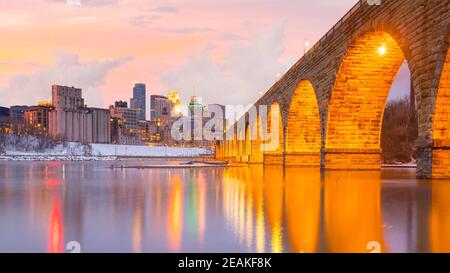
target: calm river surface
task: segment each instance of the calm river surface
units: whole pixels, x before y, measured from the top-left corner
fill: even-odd
[[[72,241],[80,242],[82,252],[369,252],[368,244],[379,246],[383,252],[429,252],[450,251],[450,182],[440,181],[431,182],[416,180],[414,169],[386,169],[381,172],[321,172],[315,169],[261,167],[189,169],[108,169],[113,162],[5,162],[0,162],[0,252],[66,252],[67,244]],[[160,164],[161,162],[128,162],[119,164]]]

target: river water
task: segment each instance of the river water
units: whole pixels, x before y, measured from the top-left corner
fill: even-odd
[[[108,169],[113,162],[12,162],[2,161],[0,165],[0,252],[69,252],[75,242],[77,251],[86,252],[368,252],[372,251],[391,252],[433,252],[450,251],[450,182],[416,180],[414,169],[385,169],[380,172],[321,172],[317,169],[265,167],[260,166],[227,168],[183,169]],[[143,164],[161,164],[161,162],[128,161],[120,164],[136,165]]]

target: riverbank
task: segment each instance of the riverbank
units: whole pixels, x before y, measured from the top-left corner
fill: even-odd
[[[215,159],[213,155],[202,156],[204,155],[194,156],[93,156],[71,155],[47,155],[33,154],[35,155],[27,154],[19,154],[15,155],[0,155],[0,161],[146,161],[150,160],[159,161],[190,161],[194,160],[201,161],[211,161]]]
[[[165,147],[157,146],[139,146],[123,145],[101,144],[85,144],[69,142],[54,144],[43,148],[38,142],[33,139],[24,143],[5,145],[4,151],[0,155],[0,160],[17,161],[101,161],[120,160],[135,159],[139,160],[152,159],[189,160],[193,158],[212,158],[215,154],[208,149],[198,148]]]
[[[216,161],[211,159],[209,160],[198,160],[188,161],[176,163],[173,162],[169,164],[157,164],[147,165],[149,164],[143,165],[111,165],[110,168],[113,169],[189,169],[202,168],[200,169],[207,168],[224,168],[229,166],[227,161]]]

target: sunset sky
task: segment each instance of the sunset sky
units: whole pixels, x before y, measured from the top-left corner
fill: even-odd
[[[75,0],[0,0],[0,26],[2,31],[0,46],[0,105],[34,104],[39,100],[49,99],[52,83],[82,87],[88,105],[106,107],[116,100],[129,100],[134,80],[146,83],[149,94],[166,94],[170,90],[178,90],[184,102],[192,95],[202,96],[205,103],[246,104],[253,102],[276,81],[276,74],[285,72],[303,53],[304,40],[315,42],[355,4],[356,0],[168,0],[161,1],[143,0],[82,0],[79,6]]]

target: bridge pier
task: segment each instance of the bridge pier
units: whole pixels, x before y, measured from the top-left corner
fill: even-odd
[[[319,152],[290,152],[285,154],[285,164],[286,166],[307,167],[317,167],[321,166],[321,153]]]
[[[423,146],[419,148],[419,156],[417,168],[417,177],[425,179],[450,179],[450,140],[435,140],[432,145],[427,146]]]
[[[432,153],[433,158],[432,167],[432,179],[450,179],[450,144],[449,146],[441,147],[435,147],[433,150],[433,155]]]
[[[251,164],[263,164],[264,162],[264,158],[262,154],[257,154],[259,155],[250,155],[248,158],[248,163]]]
[[[324,158],[323,167],[328,170],[381,170],[381,149],[326,149],[323,156]]]
[[[248,155],[244,155],[239,157],[239,161],[237,162],[244,163],[248,163],[249,161],[249,157]]]
[[[264,156],[264,165],[284,165],[284,155],[280,153],[265,153]]]
[[[419,143],[417,149],[418,149],[417,170],[417,177],[423,179],[431,179],[432,177],[433,161],[433,144]]]

